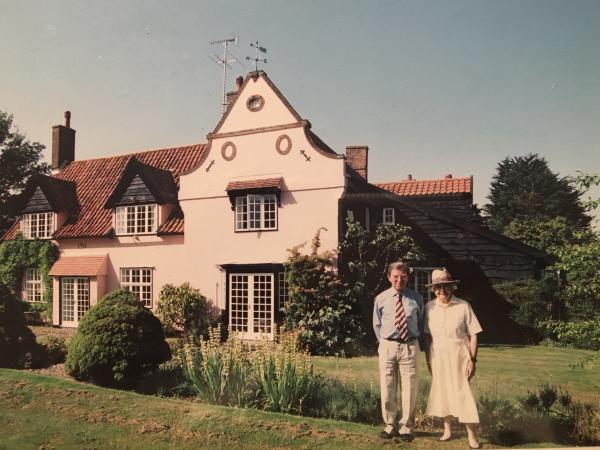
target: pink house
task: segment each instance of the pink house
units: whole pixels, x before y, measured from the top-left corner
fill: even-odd
[[[367,183],[368,147],[348,147],[345,155],[334,152],[311,131],[311,123],[299,115],[263,71],[257,71],[238,79],[237,91],[229,94],[230,106],[204,143],[80,161],[75,159],[75,132],[68,123],[53,127],[52,176],[34,176],[23,195],[22,217],[5,235],[2,240],[13,239],[19,231],[27,238],[53,239],[59,247],[60,257],[50,271],[53,282],[53,326],[76,327],[85,311],[107,293],[124,286],[133,291],[148,308],[156,308],[162,285],[189,282],[225,312],[231,330],[249,339],[272,335],[288,295],[282,271],[288,248],[311,239],[318,228],[326,229],[321,234],[323,249],[336,248],[347,216],[361,221],[369,228],[380,222],[405,222],[416,228],[419,241],[432,250],[433,260],[415,272],[414,287],[423,288],[433,266],[459,267],[462,261],[475,261],[488,278],[498,276],[487,272],[486,259],[469,248],[479,242],[500,247],[512,266],[519,266],[519,278],[533,276],[543,264],[541,253],[468,223],[467,217],[472,203],[472,177],[423,181],[409,179],[399,182],[375,184]],[[452,228],[450,234],[462,233],[463,250],[455,252],[447,242],[426,230],[431,223]],[[27,292],[42,291],[39,270],[32,268],[26,271],[24,296],[30,300]]]

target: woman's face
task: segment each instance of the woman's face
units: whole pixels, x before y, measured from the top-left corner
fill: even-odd
[[[452,295],[454,289],[452,284],[438,284],[440,285],[435,285],[433,286],[433,290],[435,294],[437,299],[444,302],[448,302],[450,299]]]

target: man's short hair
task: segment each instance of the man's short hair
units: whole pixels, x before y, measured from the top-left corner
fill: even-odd
[[[406,263],[401,261],[397,261],[392,263],[388,266],[387,275],[389,276],[393,270],[398,270],[402,271],[407,274],[409,273],[410,269],[409,265]]]

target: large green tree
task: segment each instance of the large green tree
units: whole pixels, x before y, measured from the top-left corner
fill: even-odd
[[[41,143],[28,141],[26,136],[13,127],[13,116],[0,110],[0,237],[9,228],[18,212],[15,208],[14,201],[16,195],[21,192],[31,174],[35,172],[40,173],[49,173],[49,165],[41,161],[42,153],[45,148]]]
[[[577,228],[586,228],[591,220],[581,202],[581,193],[568,178],[559,176],[551,171],[546,160],[535,153],[523,156],[507,157],[498,164],[497,171],[492,180],[489,198],[490,203],[485,206],[485,210],[489,217],[488,223],[490,228],[498,232],[503,232],[508,224],[514,220],[527,220],[545,221],[558,217],[564,217],[568,225]]]

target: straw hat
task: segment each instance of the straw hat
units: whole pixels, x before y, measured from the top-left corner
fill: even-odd
[[[442,268],[444,269],[439,269],[433,270],[432,275],[432,280],[431,284],[426,285],[426,287],[430,287],[434,285],[445,284],[456,284],[460,283],[460,280],[453,280],[450,274],[446,268]]]

